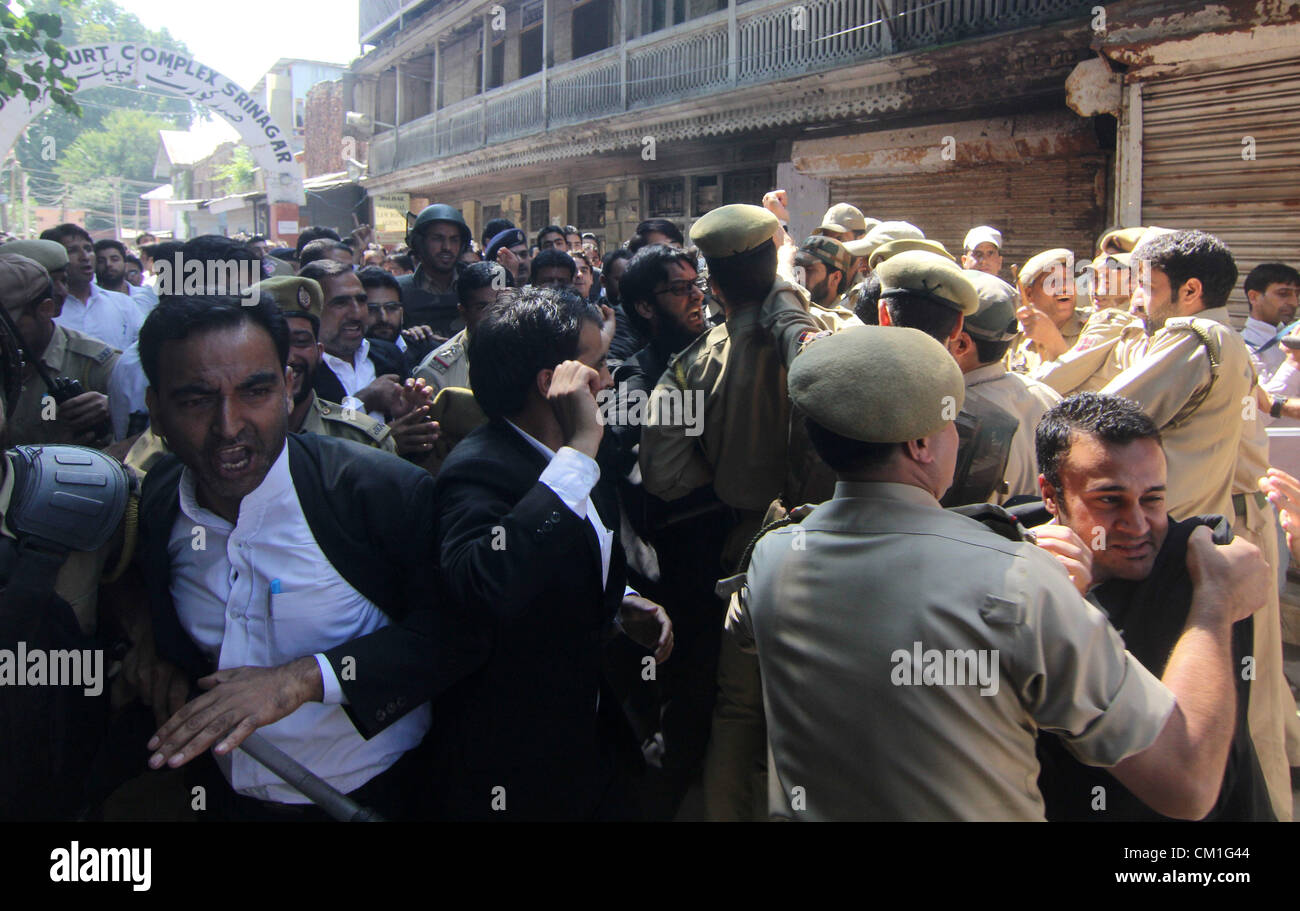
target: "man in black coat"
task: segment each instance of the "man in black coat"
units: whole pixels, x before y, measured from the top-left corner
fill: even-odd
[[[649,679],[671,650],[671,626],[662,608],[626,589],[624,554],[615,536],[619,523],[615,494],[594,461],[603,433],[597,402],[611,385],[600,311],[570,291],[528,288],[504,293],[476,329],[470,343],[471,381],[477,401],[491,421],[460,442],[443,465],[435,484],[436,530],[442,573],[449,592],[474,618],[491,645],[487,663],[435,704],[434,781],[442,814],[459,819],[608,819],[634,816],[625,785],[625,771],[640,758],[634,738],[602,673],[602,646],[618,626],[649,649],[642,660]]]
[[[432,479],[400,459],[349,441],[287,432],[287,327],[268,295],[250,307],[238,298],[166,298],[147,319],[140,344],[152,421],[172,452],[149,472],[142,492],[139,557],[146,583],[159,666],[150,698],[170,717],[148,744],[152,768],[178,767],[211,750],[229,788],[204,764],[213,815],[239,819],[310,819],[319,816],[300,794],[235,750],[254,729],[340,790],[390,816],[403,812],[423,776],[412,759],[430,724],[429,699],[481,663],[486,651],[447,603],[437,601]],[[180,706],[194,685],[208,692]]]

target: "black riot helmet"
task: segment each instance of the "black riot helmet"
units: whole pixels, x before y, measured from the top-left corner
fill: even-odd
[[[471,232],[460,211],[454,207],[446,204],[436,203],[424,208],[409,227],[406,242],[409,249],[418,257],[421,252],[420,239],[425,229],[431,224],[438,221],[448,222],[456,225],[460,232],[462,240],[461,252],[470,245]]]

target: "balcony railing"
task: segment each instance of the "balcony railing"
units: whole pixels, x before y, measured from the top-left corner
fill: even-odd
[[[826,70],[891,54],[1086,14],[1096,0],[811,0],[793,4],[785,0],[753,0],[737,7],[734,29],[727,9],[643,37],[469,98],[376,136],[371,145],[370,175],[374,176],[548,130],[744,86],[751,86]]]

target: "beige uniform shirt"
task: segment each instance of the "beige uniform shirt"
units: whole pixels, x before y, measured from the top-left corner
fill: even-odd
[[[1033,373],[1034,378],[1046,384],[1064,396],[1079,392],[1097,392],[1135,362],[1144,354],[1149,341],[1143,321],[1138,317],[1120,309],[1108,308],[1091,315],[1072,348],[1056,360],[1042,363]]]
[[[1004,359],[1008,369],[1014,372],[1029,374],[1034,372],[1044,361],[1039,345],[1022,332],[1014,339]],[[1075,344],[1089,316],[1089,310],[1077,309],[1059,330],[1067,345],[1071,347]]]
[[[109,378],[121,355],[118,349],[78,331],[65,328],[56,324],[50,341],[40,361],[53,377],[65,376],[79,381],[85,392],[97,392],[107,395]],[[53,420],[42,420],[43,400],[50,392],[39,375],[33,374],[25,384],[9,424],[9,444],[22,444],[67,443],[74,441],[67,429]]]
[[[1036,428],[1043,415],[1061,400],[1061,396],[1049,387],[1021,374],[1008,372],[1001,360],[964,374],[968,401],[972,395],[989,402],[1017,418],[1020,426],[1013,437],[1004,476],[1005,490],[994,494],[988,502],[999,504],[1016,495],[1038,495],[1035,437]]]
[[[1079,595],[1054,557],[1032,544],[1007,540],[971,519],[943,510],[928,492],[906,484],[840,482],[833,499],[817,507],[803,522],[765,534],[754,550],[747,583],[727,620],[730,634],[756,647],[761,669],[768,735],[771,814],[801,820],[1043,820],[1045,811],[1037,780],[1035,737],[1040,728],[1058,733],[1081,762],[1109,767],[1154,743],[1174,706],[1174,695],[1129,653],[1104,615]]]
[[[95,552],[70,551],[58,573],[54,588],[55,593],[70,605],[84,634],[93,634],[97,627],[97,602],[99,585],[109,556],[116,553],[120,545],[120,533]],[[16,540],[16,536],[9,527],[6,517],[14,491],[15,478],[11,455],[0,450],[0,472],[4,472],[0,484],[0,536]]]
[[[370,417],[362,412],[348,410],[335,403],[314,396],[313,404],[304,417],[300,432],[308,432],[356,441],[392,453],[397,452],[387,425]]]
[[[412,376],[422,378],[437,391],[450,386],[466,388],[470,388],[467,348],[468,341],[466,330],[462,329],[424,358],[412,372]]]
[[[808,312],[806,299],[790,284],[778,278],[763,303],[734,314],[722,325],[713,328],[673,358],[654,390],[640,445],[639,462],[646,491],[671,501],[711,482],[720,500],[740,510],[762,511],[780,494],[786,477],[790,408],[786,385],[786,369],[805,341],[825,328]]]
[[[1102,389],[1102,393],[1123,395],[1138,402],[1160,428],[1168,464],[1167,511],[1179,521],[1198,514],[1216,514],[1233,517],[1232,496],[1244,436],[1250,441],[1256,440],[1258,420],[1253,392],[1257,379],[1249,351],[1239,334],[1230,328],[1227,307],[1204,310],[1193,318],[1173,318],[1152,337],[1144,355]],[[1210,356],[1191,325],[1202,328],[1218,351],[1220,362],[1217,378],[1211,383]],[[1209,392],[1193,411],[1188,407],[1208,388]]]

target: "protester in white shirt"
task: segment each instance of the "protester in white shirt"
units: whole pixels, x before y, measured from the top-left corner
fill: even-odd
[[[95,260],[92,241],[85,229],[73,224],[63,224],[42,233],[41,238],[61,243],[67,251],[69,259],[66,282],[68,291],[62,302],[62,311],[55,324],[82,332],[121,350],[129,348],[136,341],[142,321],[139,309],[128,296],[100,288],[93,282]]]

